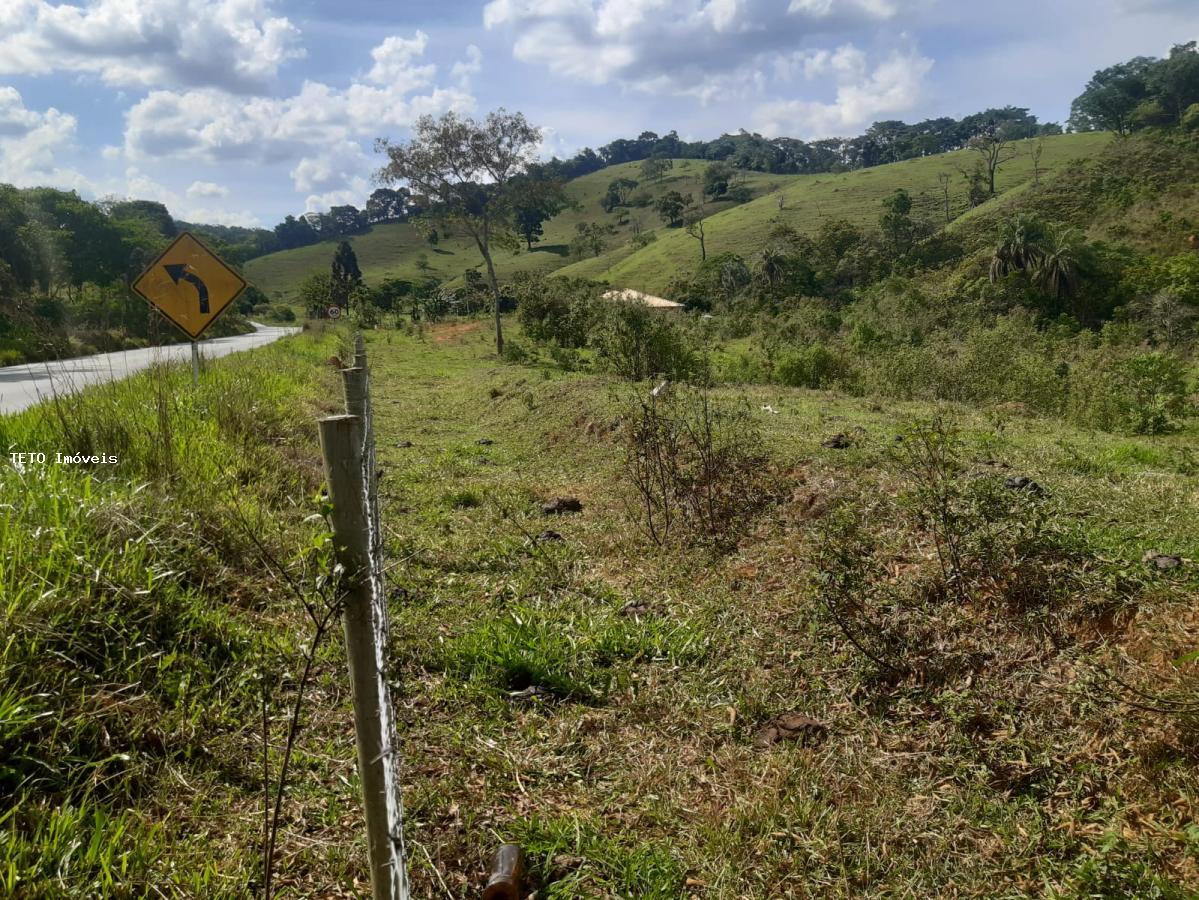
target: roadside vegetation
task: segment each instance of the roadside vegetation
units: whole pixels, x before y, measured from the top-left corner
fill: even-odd
[[[263,717],[270,719],[269,765],[278,772],[288,707],[311,632],[300,600],[285,588],[289,578],[317,597],[316,577],[328,577],[319,511],[320,464],[314,460],[314,415],[334,392],[325,358],[339,348],[333,337],[313,335],[213,364],[194,391],[186,367],[160,368],[111,385],[56,399],[0,422],[0,442],[5,446],[0,519],[0,809],[0,894],[27,897],[141,896],[154,893],[241,897],[261,883]],[[95,463],[56,465],[55,454],[98,458]],[[46,453],[14,462],[7,453]],[[336,712],[336,700],[320,712]]]
[[[84,201],[77,193],[45,188],[19,189],[0,183],[0,366],[172,343],[184,339],[170,323],[130,290],[130,285],[181,231],[192,228],[219,253],[230,249],[206,229],[175,221],[162,203],[136,200]],[[290,307],[270,304],[259,289],[250,286],[205,334],[210,337],[251,332],[250,318],[278,322],[294,321],[296,315]]]
[[[1191,897],[1199,893],[1199,616],[1199,405],[1197,48],[1185,44],[1164,61],[1138,60],[1098,73],[1075,104],[1071,135],[1012,108],[924,127],[886,122],[835,147],[742,135],[694,146],[650,133],[535,170],[526,158],[492,183],[441,185],[437,210],[392,186],[373,197],[378,228],[330,210],[337,243],[317,243],[295,219],[279,226],[295,246],[251,262],[269,293],[316,321],[335,305],[367,339],[391,620],[387,670],[396,702],[413,895],[474,898],[499,841],[521,843],[539,897]],[[262,895],[265,846],[273,845],[277,896],[360,896],[365,863],[343,653],[318,614],[335,593],[313,419],[341,407],[335,376],[351,329],[311,320],[302,335],[212,365],[194,391],[184,370],[166,367],[0,419],[6,452],[117,457],[74,467],[10,456],[0,472],[0,893],[37,897]],[[422,120],[413,143],[382,146],[398,179],[442,143],[429,135],[506,129],[449,116]],[[603,298],[616,272],[683,305],[672,312]],[[510,193],[508,178],[554,178],[554,190]],[[517,207],[521,195],[553,200],[558,212]]]

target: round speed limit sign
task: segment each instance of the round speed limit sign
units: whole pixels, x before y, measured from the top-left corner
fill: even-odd
[[[327,315],[329,319],[336,320],[340,318],[342,314],[342,309],[338,306],[330,306],[327,310]]]

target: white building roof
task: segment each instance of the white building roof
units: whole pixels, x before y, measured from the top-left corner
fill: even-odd
[[[617,301],[641,303],[651,308],[668,310],[681,309],[683,304],[659,297],[647,294],[633,289],[626,288],[617,290],[609,290],[602,295],[604,299]]]

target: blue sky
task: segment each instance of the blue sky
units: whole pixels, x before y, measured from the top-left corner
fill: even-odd
[[[366,199],[379,161],[371,146],[376,137],[403,138],[417,115],[451,110],[479,115],[499,106],[520,110],[544,129],[543,152],[561,155],[647,130],[705,139],[738,128],[810,139],[859,133],[874,120],[965,114],[992,105],[1025,105],[1044,120],[1065,121],[1070,101],[1095,69],[1137,55],[1164,55],[1171,44],[1199,38],[1199,0],[744,0],[494,0],[422,4],[391,0],[0,0],[0,182],[75,188],[88,197],[118,196],[160,200],[184,220],[269,226],[288,214]]]

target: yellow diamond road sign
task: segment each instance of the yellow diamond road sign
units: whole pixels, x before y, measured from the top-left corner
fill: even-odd
[[[246,282],[190,233],[184,232],[142,274],[133,284],[133,290],[159,310],[195,341],[246,288]]]

